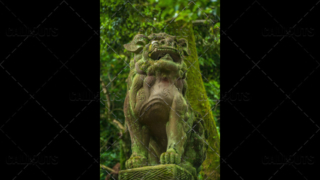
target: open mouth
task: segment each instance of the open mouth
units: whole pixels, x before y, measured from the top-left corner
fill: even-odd
[[[177,49],[166,47],[156,47],[150,54],[150,58],[154,60],[161,60],[159,59],[171,60],[175,62],[180,62],[181,60],[180,55]]]

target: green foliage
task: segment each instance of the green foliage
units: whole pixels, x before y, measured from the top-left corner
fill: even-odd
[[[218,104],[220,97],[220,1],[210,1],[206,0],[192,1],[178,0],[174,1],[168,0],[150,0],[146,1],[138,0],[133,0],[129,1],[123,0],[100,0],[100,32],[101,36],[100,41],[100,54],[101,70],[100,74],[103,84],[101,82],[101,96],[100,111],[101,117],[100,121],[101,147],[101,164],[105,165],[111,168],[120,161],[120,143],[119,138],[120,134],[119,127],[113,121],[114,119],[124,125],[123,105],[127,89],[125,81],[128,75],[130,69],[129,65],[130,59],[134,57],[123,48],[123,44],[129,43],[135,35],[139,32],[146,35],[153,33],[165,32],[169,34],[170,28],[168,28],[173,21],[182,20],[186,22],[191,22],[197,20],[206,20],[206,23],[194,24],[194,33],[202,76],[206,91],[212,110],[218,129],[219,127],[220,109]],[[107,171],[101,170],[101,180],[107,175]],[[189,69],[197,69],[194,67],[189,67]],[[102,91],[104,86],[106,91]]]

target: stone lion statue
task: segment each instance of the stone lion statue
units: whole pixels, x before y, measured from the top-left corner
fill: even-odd
[[[186,92],[188,88],[186,78],[187,67],[184,60],[190,53],[187,40],[182,38],[178,39],[174,36],[169,35],[165,33],[159,33],[146,36],[142,34],[137,34],[130,43],[124,45],[125,49],[130,52],[134,53],[134,58],[130,63],[130,72],[127,81],[127,93],[124,105],[125,122],[130,134],[132,146],[132,152],[131,156],[125,163],[127,169],[135,168],[145,166],[152,166],[160,164],[176,164],[186,169],[196,178],[200,166],[205,159],[206,149],[203,125],[195,118],[195,114],[189,105],[186,98]]]

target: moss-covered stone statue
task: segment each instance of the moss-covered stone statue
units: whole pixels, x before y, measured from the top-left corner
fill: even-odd
[[[187,68],[183,58],[189,55],[188,42],[184,39],[178,39],[174,36],[162,33],[147,35],[137,34],[130,43],[124,45],[125,49],[135,54],[130,63],[130,73],[127,80],[128,86],[124,107],[126,123],[130,134],[132,146],[132,155],[126,162],[126,168],[129,169],[147,166],[153,166],[161,164],[175,164],[185,169],[192,174],[195,180],[200,166],[205,159],[205,153],[206,149],[203,125],[195,117],[194,113],[188,103],[185,95],[188,88],[186,81]]]

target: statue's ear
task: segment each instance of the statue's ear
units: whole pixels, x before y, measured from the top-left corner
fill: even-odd
[[[136,35],[130,43],[126,44],[124,44],[124,48],[129,51],[134,53],[138,53],[142,51],[143,48],[149,41],[148,37],[142,34],[137,34],[139,35]]]
[[[124,48],[130,52],[137,53],[142,50],[143,46],[137,45],[131,42],[127,44],[124,44]]]
[[[190,55],[190,51],[188,47],[188,41],[186,39],[182,38],[178,40],[178,44],[180,48],[181,48],[184,54],[184,55],[189,56]]]

